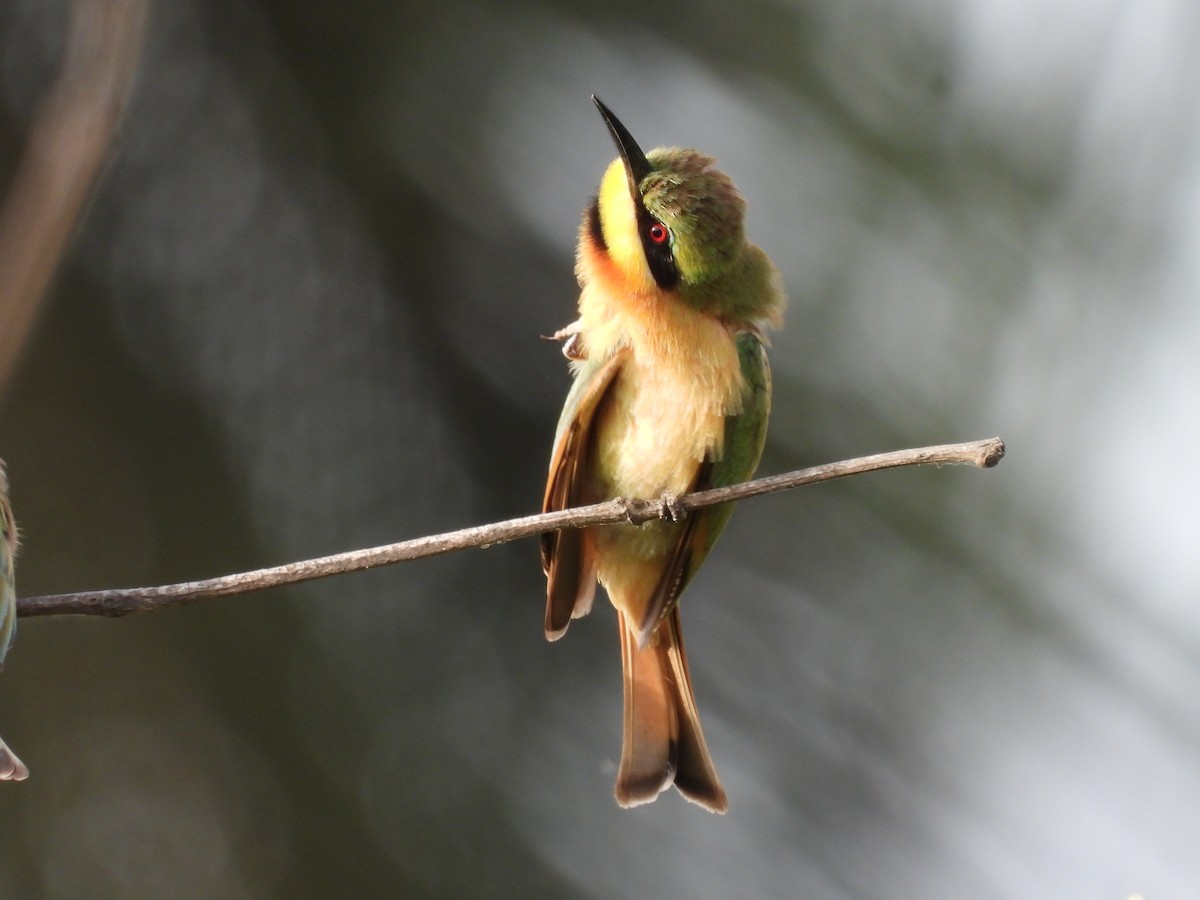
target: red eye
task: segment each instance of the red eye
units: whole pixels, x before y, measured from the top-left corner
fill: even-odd
[[[663,244],[669,239],[669,230],[662,224],[656,222],[650,226],[647,233],[651,241],[657,244]]]

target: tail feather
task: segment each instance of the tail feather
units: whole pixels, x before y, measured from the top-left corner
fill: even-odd
[[[621,635],[624,682],[624,734],[622,756],[615,789],[616,799],[622,807],[631,807],[650,802],[673,783],[687,799],[719,814],[726,811],[728,804],[705,743],[694,698],[676,608],[663,621],[646,646],[641,648],[623,613],[618,614]]]

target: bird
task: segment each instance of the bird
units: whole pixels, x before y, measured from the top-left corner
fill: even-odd
[[[13,640],[16,624],[16,598],[14,565],[18,544],[18,534],[9,501],[7,471],[4,461],[0,460],[0,550],[0,670]],[[0,781],[23,781],[29,776],[28,768],[0,738]]]
[[[574,375],[556,430],[543,504],[544,513],[619,497],[664,498],[664,508],[677,512],[674,499],[687,493],[748,480],[757,468],[765,442],[772,387],[766,351],[768,330],[781,327],[786,301],[779,269],[745,234],[745,200],[712,158],[694,149],[658,148],[645,152],[602,100],[592,97],[618,151],[583,214],[577,246],[578,318],[557,334]],[[729,520],[732,503],[636,525],[625,523],[552,531],[542,536],[541,561],[547,579],[546,638],[561,638],[572,620],[590,612],[597,583],[603,586],[618,615],[624,685],[622,751],[613,793],[624,809],[650,803],[673,784],[685,799],[718,814],[729,807],[701,728],[682,635],[678,600]]]

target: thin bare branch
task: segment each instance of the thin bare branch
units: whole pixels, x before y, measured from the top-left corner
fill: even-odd
[[[584,507],[525,517],[397,543],[211,579],[155,587],[105,590],[19,599],[18,614],[23,617],[78,614],[114,617],[282,586],[475,547],[486,547],[559,529],[623,522],[638,524],[657,518],[673,519],[704,507],[884,469],[918,465],[970,464],[987,469],[997,464],[1005,452],[1001,438],[911,449],[846,460],[679,497],[654,500],[620,498]]]

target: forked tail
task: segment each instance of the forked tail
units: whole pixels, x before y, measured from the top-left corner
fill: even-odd
[[[726,812],[728,804],[703,737],[691,683],[680,627],[678,607],[669,613],[642,649],[622,612],[617,612],[621,637],[624,686],[624,732],[622,756],[615,789],[616,800],[623,808],[649,803],[673,783],[686,799],[719,814]]]

